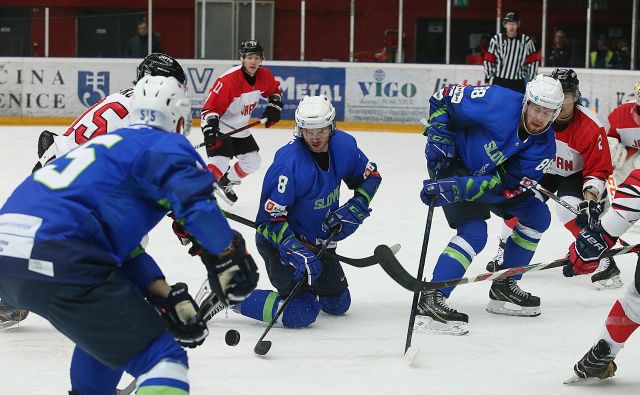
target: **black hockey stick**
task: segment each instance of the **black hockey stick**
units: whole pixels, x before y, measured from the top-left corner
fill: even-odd
[[[387,246],[381,245],[376,248],[374,254],[380,259],[380,265],[391,278],[404,288],[412,292],[419,292],[443,288],[456,286],[464,284],[514,276],[530,272],[550,269],[567,265],[569,261],[568,257],[556,260],[550,263],[540,263],[524,266],[504,269],[496,272],[491,272],[478,275],[474,277],[453,279],[449,280],[428,282],[417,279],[411,276],[402,266],[393,253]],[[610,257],[630,253],[636,253],[640,252],[640,244],[621,247],[609,250],[604,253],[600,258]]]
[[[327,251],[326,254],[330,256],[335,256],[342,262],[351,266],[362,268],[375,265],[379,263],[378,259],[374,254],[363,258],[351,258],[340,255],[333,252]],[[255,222],[240,216],[239,215],[222,210],[222,211],[227,218],[249,227],[256,228]],[[388,248],[395,254],[400,251],[402,245],[396,244]],[[313,246],[305,245],[316,253],[317,249]]]
[[[423,241],[419,264],[418,269],[417,278],[422,280],[426,258],[426,254],[428,246],[435,205],[435,196],[433,196],[430,201],[425,229],[423,237]],[[420,292],[414,292],[410,314],[408,327],[405,346],[405,356],[411,346],[413,331]]]
[[[263,124],[267,122],[267,118],[262,118],[262,119],[252,122],[244,126],[237,129],[231,131],[220,136],[220,138],[227,137],[243,131],[258,125]],[[197,149],[206,145],[205,142],[194,145],[193,148]]]
[[[267,354],[271,347],[272,342],[267,340],[263,340],[264,338],[274,325],[282,314],[284,310],[297,292],[303,285],[307,279],[307,276],[303,276],[298,282],[280,306],[271,321],[254,347],[254,353],[263,356]],[[317,254],[318,259],[321,259],[328,247],[341,228],[337,226],[334,227],[323,246]]]

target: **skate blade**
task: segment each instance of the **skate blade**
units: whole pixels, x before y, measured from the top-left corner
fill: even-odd
[[[220,188],[216,187],[214,190],[215,194],[221,199],[231,206],[235,205],[235,201],[230,200],[226,195]]]
[[[562,384],[571,385],[593,384],[603,381],[603,379],[597,378],[581,378],[574,374],[573,376],[567,379]]]
[[[608,279],[605,279],[593,282],[594,287],[599,291],[614,289],[618,289],[624,285],[621,279],[620,280],[620,276],[616,275]]]
[[[416,323],[413,330],[424,333],[428,331],[440,334],[459,336],[465,335],[469,332],[468,323],[460,321],[452,321],[444,323],[434,320],[430,317],[426,316],[416,316]]]
[[[486,308],[486,311],[493,314],[514,316],[529,317],[533,317],[541,315],[541,310],[539,306],[529,307],[523,307],[510,302],[493,300],[490,300]]]
[[[421,349],[417,347],[412,346],[407,349],[407,350],[404,355],[404,359],[406,363],[410,366],[412,365],[415,359],[419,353]]]
[[[6,321],[0,322],[0,330],[2,330],[10,328],[19,324],[22,321],[18,321],[10,320],[11,321]]]

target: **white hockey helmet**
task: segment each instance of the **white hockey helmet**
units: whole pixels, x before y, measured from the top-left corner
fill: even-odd
[[[168,132],[175,132],[188,136],[191,125],[191,107],[183,85],[174,77],[144,75],[135,85],[131,100],[131,123],[149,125]]]
[[[531,81],[527,83],[525,96],[523,102],[523,115],[526,111],[527,101],[540,106],[555,110],[555,112],[551,121],[552,122],[556,119],[560,112],[564,100],[564,96],[561,82],[554,78],[540,74]]]
[[[639,107],[640,105],[640,81],[638,81],[634,86],[634,93],[636,102]]]
[[[335,132],[336,128],[335,118],[336,112],[330,100],[323,94],[318,96],[305,96],[300,102],[295,112],[295,135],[302,138],[302,129],[318,129],[331,126],[331,135]]]

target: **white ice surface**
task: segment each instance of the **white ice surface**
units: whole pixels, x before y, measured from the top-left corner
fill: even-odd
[[[412,294],[396,285],[379,267],[360,269],[345,266],[352,297],[352,306],[344,317],[334,317],[321,313],[313,327],[300,330],[274,328],[267,337],[274,344],[266,357],[255,357],[252,348],[266,326],[231,312],[226,319],[222,313],[210,322],[211,334],[203,346],[189,351],[192,394],[345,394],[356,395],[387,394],[598,394],[637,394],[640,383],[640,342],[636,334],[616,359],[619,367],[616,378],[591,387],[569,387],[561,383],[572,374],[572,366],[591,346],[613,302],[622,290],[597,292],[587,276],[565,279],[558,268],[534,273],[520,281],[522,288],[542,297],[542,315],[535,318],[504,317],[485,313],[489,282],[462,285],[452,294],[449,304],[470,315],[470,334],[460,337],[415,332],[412,343],[422,349],[411,367],[402,359]],[[356,132],[359,146],[378,166],[384,180],[372,204],[373,214],[352,238],[340,243],[339,253],[357,258],[370,255],[378,244],[402,243],[402,249],[397,256],[410,273],[416,275],[427,211],[418,196],[425,173],[423,153],[424,138],[418,134],[376,133]],[[63,394],[69,389],[68,367],[73,345],[40,317],[32,315],[19,327],[0,332],[0,394]],[[36,143],[41,127],[0,127],[0,202],[4,202],[14,188],[27,176],[36,160]],[[199,261],[188,256],[171,231],[169,220],[164,220],[151,232],[148,250],[164,270],[170,282],[186,281],[194,295],[206,273]],[[251,219],[255,217],[262,178],[276,150],[290,139],[291,131],[256,129],[254,134],[261,148],[263,164],[259,172],[248,177],[237,190],[240,200],[230,211]],[[554,218],[551,228],[542,239],[533,262],[546,262],[564,256],[571,235],[557,222],[553,206]],[[428,249],[425,274],[430,278],[435,261],[453,233],[444,220],[441,210],[437,208]],[[468,274],[485,272],[485,264],[495,253],[499,224],[495,217],[489,221],[489,239],[487,247],[476,259]],[[635,257],[627,256],[618,260],[625,283],[630,282],[635,266]],[[255,248],[252,229],[238,224],[231,225],[243,233],[260,269],[263,265]],[[237,328],[242,337],[238,347],[225,346],[224,335],[229,328]],[[260,288],[271,288],[264,272],[260,281]],[[190,139],[196,144],[201,136],[195,129]],[[50,127],[51,131],[62,132],[61,127]],[[350,194],[343,188],[342,201]],[[124,387],[130,379],[125,377],[120,386]],[[640,237],[632,234],[631,241],[637,242]]]

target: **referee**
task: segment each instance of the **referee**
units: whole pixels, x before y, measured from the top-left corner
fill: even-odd
[[[526,83],[535,77],[541,57],[536,51],[534,44],[529,36],[517,33],[521,22],[516,12],[508,12],[503,19],[503,26],[507,32],[494,35],[489,44],[488,50],[484,56],[485,84],[491,81],[495,85],[499,85],[525,94]]]

